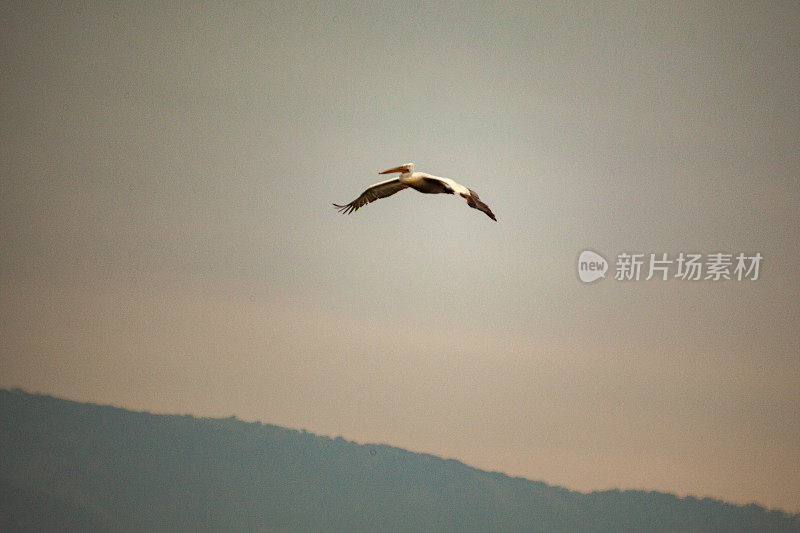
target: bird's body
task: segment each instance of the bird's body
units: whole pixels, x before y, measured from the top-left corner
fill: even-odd
[[[399,177],[377,183],[371,186],[352,202],[344,205],[332,204],[342,212],[348,214],[373,201],[390,196],[406,188],[412,188],[419,192],[429,194],[457,194],[466,200],[469,206],[482,211],[496,222],[496,218],[489,207],[483,203],[475,192],[449,178],[440,177],[421,172],[415,172],[413,163],[409,163],[378,173],[381,174],[400,173]]]

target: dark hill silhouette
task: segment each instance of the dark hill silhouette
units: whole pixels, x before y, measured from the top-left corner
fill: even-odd
[[[13,390],[0,390],[0,530],[7,531],[196,531],[201,530],[376,531],[800,531],[800,516],[767,510],[755,505],[737,506],[714,500],[638,491],[608,491],[585,494],[467,466],[462,463],[382,445],[364,445],[274,426],[236,420],[157,415],[65,400]]]

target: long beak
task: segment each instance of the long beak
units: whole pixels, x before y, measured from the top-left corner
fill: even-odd
[[[380,172],[378,173],[381,174],[387,174],[399,172],[405,172],[406,170],[404,166],[400,166]]]

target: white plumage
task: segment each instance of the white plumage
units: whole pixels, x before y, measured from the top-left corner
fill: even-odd
[[[357,210],[365,205],[378,199],[390,196],[406,188],[412,188],[422,193],[431,194],[443,193],[448,194],[457,194],[464,198],[469,206],[485,213],[492,219],[496,221],[496,217],[485,203],[481,201],[475,192],[451,179],[435,176],[420,172],[414,172],[414,163],[408,163],[383,171],[378,174],[400,173],[400,177],[377,183],[369,187],[357,198],[348,204],[343,205],[333,204],[340,212],[348,214]]]

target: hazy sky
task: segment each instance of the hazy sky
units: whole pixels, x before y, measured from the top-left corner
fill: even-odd
[[[0,9],[0,385],[143,410],[211,416],[237,416],[365,442],[383,442],[576,489],[645,488],[800,510],[800,3],[562,3],[528,4],[443,3],[199,3],[3,3]],[[614,280],[615,260],[619,253],[761,253],[759,277],[756,281]],[[456,197],[405,191],[344,217],[329,204],[350,202],[385,169],[410,161],[420,170],[455,179],[477,191],[499,218],[497,224]],[[587,285],[578,279],[577,257],[585,248],[599,252],[612,263],[606,278]]]

